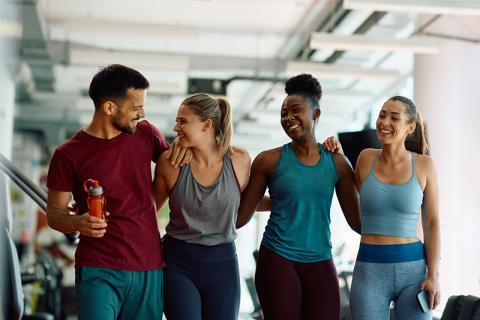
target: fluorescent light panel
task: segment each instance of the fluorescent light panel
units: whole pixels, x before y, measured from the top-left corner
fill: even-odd
[[[70,62],[73,64],[96,65],[108,65],[114,63],[119,63],[135,67],[155,68],[167,70],[186,71],[189,66],[189,60],[187,57],[175,56],[152,53],[144,53],[116,52],[112,52],[97,50],[93,50],[73,49],[70,53]]]
[[[401,12],[413,12],[429,14],[458,15],[480,15],[480,2],[477,0],[423,0],[421,1],[415,0],[344,0],[343,5],[344,9],[357,10],[363,10]]]
[[[12,21],[0,20],[0,37],[4,37],[21,38],[22,36],[22,24]]]
[[[432,39],[425,37],[417,37],[406,39],[397,39],[376,37],[361,35],[338,35],[327,33],[312,33],[310,41],[310,47],[314,49],[319,49],[323,48],[339,50],[378,50],[394,52],[409,52],[419,54],[434,54],[439,52],[439,44]]]
[[[363,68],[344,67],[333,65],[314,62],[292,61],[287,63],[286,73],[289,77],[303,73],[309,73],[320,79],[392,79],[399,77],[400,73],[396,70],[367,69]]]
[[[191,27],[173,26],[169,26],[153,24],[118,22],[104,20],[90,19],[76,19],[78,20],[60,21],[53,21],[52,24],[62,26],[70,33],[82,33],[105,34],[111,34],[125,36],[143,37],[170,38],[193,39],[198,38],[199,34],[198,29]]]

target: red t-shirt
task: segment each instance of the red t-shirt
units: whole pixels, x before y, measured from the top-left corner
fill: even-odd
[[[156,210],[152,184],[151,161],[156,162],[161,153],[170,147],[164,137],[156,128],[146,121],[138,122],[136,132],[132,134],[123,133],[112,139],[99,139],[81,130],[56,149],[50,164],[47,183],[49,189],[71,192],[81,213],[88,211],[86,201],[87,195],[82,186],[86,179],[97,179],[103,188],[106,199],[106,209],[109,213],[107,231],[102,239],[82,236],[75,254],[76,267],[85,266],[102,267],[121,270],[140,271],[158,269],[164,266],[164,263],[156,217]]]

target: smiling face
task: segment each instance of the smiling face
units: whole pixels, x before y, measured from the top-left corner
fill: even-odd
[[[112,121],[112,125],[119,131],[131,134],[135,132],[137,123],[140,119],[145,117],[144,106],[146,98],[146,90],[142,89],[135,89],[131,88],[127,90],[125,98],[118,102],[111,102],[115,107],[116,111]]]
[[[195,114],[192,111],[187,105],[181,105],[177,113],[176,123],[173,130],[177,135],[180,145],[185,148],[195,146],[205,141],[205,135],[208,131],[212,131],[209,135],[213,135],[213,128],[211,124],[211,120],[207,120],[202,122],[200,118]]]
[[[402,102],[390,100],[385,102],[380,111],[376,123],[376,132],[379,139],[382,144],[390,144],[397,143],[404,144],[407,136],[415,131],[415,123],[409,123],[408,117],[405,106]]]
[[[315,121],[320,116],[320,109],[318,108],[312,109],[306,98],[300,95],[288,95],[285,99],[281,109],[281,124],[285,132],[292,140],[299,141],[304,141],[309,138],[313,137]]]

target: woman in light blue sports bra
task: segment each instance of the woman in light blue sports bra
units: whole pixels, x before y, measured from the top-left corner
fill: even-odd
[[[376,121],[376,130],[382,149],[364,149],[358,157],[355,173],[360,195],[362,237],[353,276],[350,303],[353,320],[383,320],[389,318],[390,304],[394,302],[395,320],[431,319],[431,310],[438,305],[440,297],[438,281],[438,274],[440,251],[440,242],[437,177],[432,159],[426,155],[427,147],[423,122],[413,102],[405,97],[395,96],[385,102]],[[428,308],[422,312],[417,296],[423,290],[427,291]],[[424,244],[417,238],[417,229],[421,214],[423,228]]]

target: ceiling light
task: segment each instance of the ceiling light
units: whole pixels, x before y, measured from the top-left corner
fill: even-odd
[[[359,10],[363,10],[363,9],[375,11],[398,12],[413,12],[429,14],[458,15],[480,15],[480,2],[477,0],[424,0],[420,1],[416,0],[404,0],[400,1],[396,0],[344,0],[343,5],[343,9]]]
[[[118,63],[138,68],[154,68],[166,70],[181,71],[186,71],[189,66],[189,61],[188,57],[159,54],[159,53],[139,53],[116,51],[88,50],[80,49],[73,49],[70,53],[70,61],[72,64],[89,65],[108,65],[114,63]]]
[[[22,24],[18,23],[19,22],[10,21],[0,20],[0,37],[6,37],[21,38],[22,36]]]
[[[380,50],[394,52],[409,52],[419,54],[433,54],[439,52],[439,44],[432,39],[425,37],[414,37],[406,39],[397,39],[376,37],[361,35],[338,35],[327,33],[312,33],[310,41],[310,47],[313,49],[322,49],[349,50]]]
[[[159,25],[155,24],[120,22],[114,22],[105,20],[89,19],[76,19],[78,20],[60,21],[55,21],[51,22],[51,25],[64,27],[68,33],[107,34],[125,36],[145,37],[193,39],[198,38],[199,34],[198,29],[192,27],[174,26]]]
[[[287,63],[286,73],[289,77],[303,73],[311,74],[320,79],[393,79],[399,77],[400,73],[396,70],[368,69],[362,68],[344,67],[335,65],[313,62],[291,61]]]

